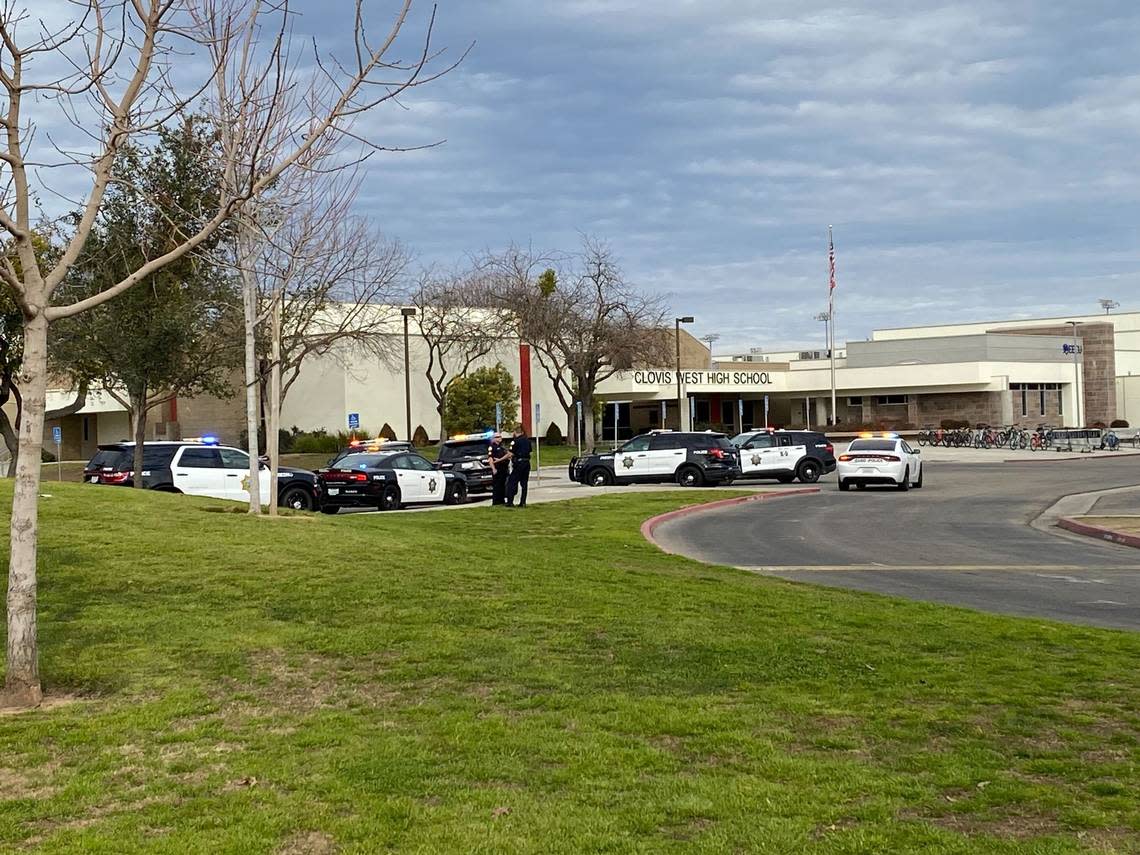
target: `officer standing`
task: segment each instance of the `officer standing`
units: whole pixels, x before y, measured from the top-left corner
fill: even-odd
[[[492,489],[492,505],[505,505],[511,453],[502,443],[502,434],[498,432],[493,434],[488,452],[488,460],[493,472]]]
[[[530,467],[531,444],[522,427],[518,425],[514,432],[514,438],[510,447],[511,463],[511,470],[506,497],[506,506],[515,507],[515,495],[521,495],[516,507],[525,507],[527,502]]]

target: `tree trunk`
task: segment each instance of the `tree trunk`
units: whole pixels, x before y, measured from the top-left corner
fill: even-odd
[[[593,398],[592,394],[582,395],[583,417],[583,446],[584,450],[591,450],[595,447],[596,437],[594,417]],[[615,430],[615,442],[617,438]]]
[[[280,412],[282,400],[281,385],[281,350],[283,293],[278,289],[274,296],[272,319],[272,331],[270,365],[269,400],[266,428],[267,453],[270,459],[268,502],[268,515],[277,516],[277,489],[279,466],[279,436]]]
[[[36,602],[37,582],[38,498],[41,478],[41,462],[47,380],[47,321],[42,312],[25,320],[23,361],[20,380],[24,405],[19,427],[19,448],[10,523],[10,554],[7,599],[7,666],[4,692],[0,697],[0,706],[35,707],[42,701],[42,694],[38,665]]]
[[[131,394],[130,399],[133,412],[134,430],[133,428],[134,443],[132,469],[132,487],[139,489],[144,489],[142,474],[147,422],[147,410],[146,403],[148,391],[144,385],[140,393]]]
[[[256,515],[261,513],[260,494],[258,433],[259,421],[259,380],[256,348],[257,288],[253,272],[249,266],[252,262],[252,254],[244,254],[241,266],[241,276],[243,291],[245,366],[247,433],[247,448],[249,456],[249,513]],[[249,228],[243,224],[239,224],[239,228]]]
[[[10,455],[5,476],[11,478],[15,478],[18,456],[19,441],[16,431],[9,418],[7,412],[0,410],[0,433],[3,437],[7,449]],[[20,417],[17,416],[17,424]]]

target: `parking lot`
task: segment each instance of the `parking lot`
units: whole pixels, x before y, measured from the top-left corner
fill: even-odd
[[[820,482],[823,492],[761,505],[747,504],[676,519],[658,526],[654,538],[666,549],[708,562],[731,565],[792,580],[891,594],[1012,614],[1041,616],[1102,626],[1140,629],[1140,551],[1031,526],[1031,522],[1064,495],[1140,485],[1140,458],[1101,454],[1045,466],[1030,462],[987,465],[939,462],[930,454],[926,488],[904,494],[886,488],[839,494],[832,475]],[[1109,493],[1102,501],[1116,509],[1140,507],[1140,489]]]

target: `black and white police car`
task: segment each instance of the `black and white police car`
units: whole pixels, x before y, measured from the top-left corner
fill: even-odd
[[[742,433],[732,439],[732,443],[740,450],[741,478],[773,478],[784,484],[797,479],[803,483],[815,483],[822,476],[835,470],[837,465],[833,444],[820,432],[804,430],[768,430]]]
[[[244,450],[220,445],[216,437],[206,436],[182,441],[157,441],[144,443],[141,476],[143,487],[153,490],[249,502],[249,456]],[[84,480],[89,483],[118,486],[134,486],[134,442],[120,442],[100,445],[84,470]],[[321,502],[315,474],[307,470],[279,467],[276,495],[277,505],[300,510],[315,510]],[[267,504],[270,496],[269,466],[262,462],[259,480],[262,504]]]
[[[393,452],[362,452],[345,456],[333,467],[319,469],[316,474],[322,494],[321,512],[334,515],[343,507],[366,507],[381,510],[397,510],[408,504],[432,503],[463,504],[467,497],[467,484],[464,475],[451,471],[441,471],[419,453],[411,451]]]
[[[672,481],[686,487],[729,484],[740,475],[738,451],[726,435],[713,432],[654,431],[633,438],[613,452],[593,453],[570,461],[570,476],[572,480],[595,487],[618,484],[663,482]]]

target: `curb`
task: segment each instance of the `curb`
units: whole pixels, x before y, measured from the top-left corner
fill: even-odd
[[[746,503],[800,495],[812,494],[822,492],[820,487],[807,487],[761,493],[687,506],[652,517],[643,522],[639,530],[645,539],[666,554],[674,554],[660,545],[653,537],[653,533],[657,526],[665,522],[698,513]]]
[[[1106,450],[1102,451],[1098,450],[1093,452],[1060,452],[1060,456],[1052,456],[1058,452],[1051,453],[1046,451],[1037,456],[1029,458],[1005,459],[1001,462],[1010,464],[1031,463],[1056,463],[1084,461],[1122,457],[1133,457],[1140,456],[1140,452],[1132,450],[1114,452]]]
[[[1126,546],[1140,549],[1140,535],[1131,535],[1098,526],[1087,524],[1068,517],[1060,517],[1055,525],[1059,527],[1075,533]]]

